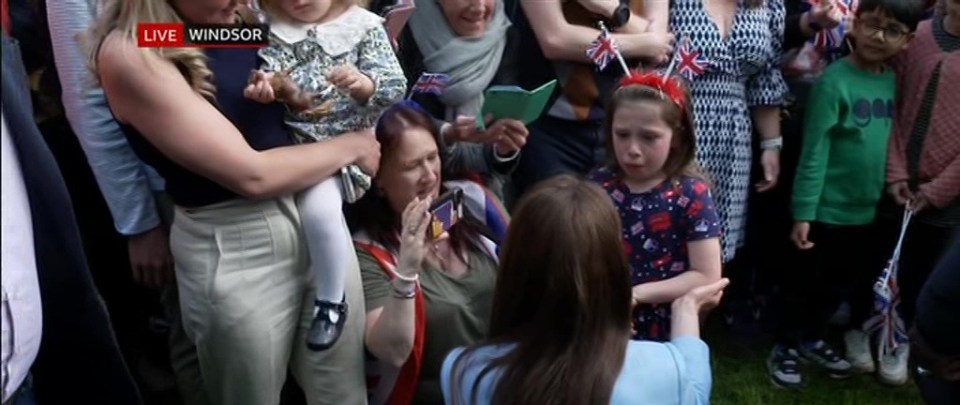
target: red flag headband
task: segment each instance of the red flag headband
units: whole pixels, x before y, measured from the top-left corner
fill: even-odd
[[[675,104],[683,111],[686,107],[685,103],[686,97],[681,82],[675,77],[668,77],[657,72],[640,72],[634,71],[622,79],[618,87],[618,90],[626,87],[635,85],[647,87],[654,89],[663,97],[667,98]]]

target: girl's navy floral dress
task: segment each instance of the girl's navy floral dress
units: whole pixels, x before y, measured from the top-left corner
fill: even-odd
[[[623,227],[623,243],[630,265],[632,285],[668,279],[689,270],[687,242],[721,237],[721,224],[708,185],[700,179],[684,176],[664,181],[650,190],[640,193],[632,193],[617,172],[608,168],[600,168],[590,174],[591,180],[598,182],[608,193],[619,212]],[[634,339],[662,341],[670,340],[670,303],[652,305],[642,304],[633,313]]]

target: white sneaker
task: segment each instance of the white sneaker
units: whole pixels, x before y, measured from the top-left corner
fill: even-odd
[[[908,378],[908,365],[910,346],[906,343],[899,346],[892,355],[881,356],[879,360],[880,365],[878,375],[879,380],[885,384],[897,386],[905,384]]]
[[[859,329],[851,329],[845,333],[844,338],[846,353],[846,358],[851,364],[855,371],[863,373],[873,373],[876,368],[875,363],[870,348],[870,336]]]

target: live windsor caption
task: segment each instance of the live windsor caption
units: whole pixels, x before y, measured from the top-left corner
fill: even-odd
[[[237,47],[262,47],[268,44],[269,25],[212,25],[169,23],[144,23],[138,25],[138,47],[194,47],[207,48],[222,47],[226,48]]]

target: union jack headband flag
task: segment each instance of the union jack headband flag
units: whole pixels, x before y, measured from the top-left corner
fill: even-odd
[[[676,68],[679,74],[685,77],[688,81],[692,81],[698,76],[703,74],[711,64],[709,60],[703,56],[701,50],[693,49],[690,41],[688,37],[683,37],[681,41],[681,45],[678,50],[675,57]]]
[[[597,65],[600,70],[604,70],[608,63],[618,58],[619,46],[617,43],[607,30],[601,30],[601,34],[591,44],[587,51],[588,57]]]
[[[407,98],[409,98],[414,93],[427,93],[440,96],[449,83],[450,78],[447,74],[439,73],[428,73],[424,72],[419,78],[412,88],[411,93]]]

